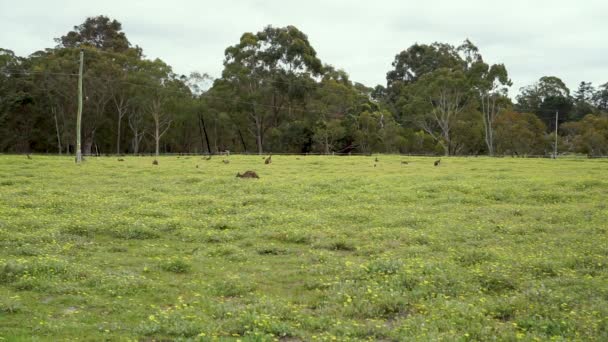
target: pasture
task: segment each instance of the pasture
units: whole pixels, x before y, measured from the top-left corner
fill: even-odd
[[[608,341],[608,160],[487,158],[443,158],[439,167],[433,167],[434,158],[379,155],[375,157],[274,156],[268,166],[260,156],[230,156],[226,165],[220,156],[205,160],[199,156],[158,158],[159,165],[152,165],[152,157],[92,157],[78,167],[69,156],[0,156],[0,340],[14,341],[103,340],[287,341],[340,340],[452,340],[463,341],[512,340],[555,340]],[[248,170],[256,171],[260,179],[241,179],[234,176]]]

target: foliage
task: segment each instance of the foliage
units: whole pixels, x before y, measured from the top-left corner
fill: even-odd
[[[88,46],[103,50],[118,52],[123,52],[129,49],[131,45],[122,29],[121,23],[102,15],[103,16],[91,17],[87,18],[83,24],[74,27],[74,31],[70,31],[65,35],[55,40],[61,48],[72,48]]]
[[[82,151],[84,155],[160,153],[220,153],[226,151],[249,153],[357,153],[482,154],[495,155],[498,151],[498,135],[495,130],[498,113],[514,109],[508,95],[511,82],[505,65],[485,62],[477,46],[467,39],[458,46],[443,43],[415,44],[398,53],[386,77],[386,85],[368,86],[352,81],[346,71],[321,62],[310,38],[295,26],[276,27],[268,26],[257,32],[245,32],[237,43],[226,48],[222,74],[216,80],[200,72],[179,76],[163,60],[146,58],[141,47],[132,45],[119,22],[106,16],[90,17],[56,40],[57,46],[21,58],[8,49],[0,49],[0,152],[75,154],[75,116],[77,105],[77,80],[79,52],[84,51],[84,105],[82,131]],[[580,120],[587,114],[599,114],[608,111],[606,84],[595,88],[591,83],[582,82],[573,96],[560,78],[545,76],[536,83],[521,89],[515,108],[520,113],[531,112],[540,118],[548,131],[555,131],[555,113],[559,113],[559,124]],[[573,144],[561,144],[572,152],[579,151]],[[539,134],[534,140],[545,139],[545,132],[531,131]],[[545,151],[533,146],[534,151]]]
[[[555,131],[555,116],[556,112],[561,113],[559,118],[558,125],[566,121],[567,114],[569,114],[573,106],[572,100],[570,96],[570,91],[560,78],[553,76],[543,76],[535,84],[522,88],[517,98],[517,102],[516,109],[522,112],[530,112],[536,114],[544,123],[547,128],[551,131]]]
[[[584,117],[581,121],[565,123],[561,128],[566,134],[566,137],[572,145],[573,150],[580,153],[584,153],[590,156],[600,156],[608,154],[608,116],[597,116],[590,114]]]
[[[523,156],[526,155],[545,155],[545,150],[549,147],[545,140],[544,133],[546,128],[542,121],[533,114],[529,113],[519,113],[511,111],[503,111],[498,116],[495,123],[497,146],[498,153],[502,154]]]

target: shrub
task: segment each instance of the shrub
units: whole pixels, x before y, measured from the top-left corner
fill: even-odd
[[[160,268],[165,271],[166,271],[179,274],[188,273],[192,270],[192,268],[191,264],[186,261],[182,259],[170,259],[160,264]]]

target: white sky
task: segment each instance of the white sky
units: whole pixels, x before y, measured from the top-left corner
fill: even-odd
[[[467,37],[476,44],[487,62],[505,64],[514,83],[510,94],[516,94],[519,88],[529,84],[546,75],[559,76],[574,91],[580,81],[591,81],[595,86],[608,82],[608,0],[551,1],[537,0],[484,1],[480,0],[400,0],[352,1],[344,0],[311,0],[289,1],[285,0],[161,1],[122,0],[86,1],[29,1],[0,0],[0,47],[12,50],[18,55],[26,56],[35,51],[55,45],[53,38],[59,37],[84,21],[87,16],[106,15],[121,22],[130,42],[141,46],[148,58],[158,57],[173,66],[175,72],[187,74],[191,71],[206,72],[216,77],[221,74],[224,48],[237,43],[243,32],[257,32],[267,25],[279,26],[294,25],[307,34],[321,61],[346,70],[353,80],[372,86],[385,83],[385,76],[396,54],[415,43],[447,42],[457,45]]]

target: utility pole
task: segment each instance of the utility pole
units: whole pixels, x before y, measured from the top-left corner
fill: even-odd
[[[558,111],[556,111],[555,116],[555,135],[554,154],[554,159],[557,159],[557,154],[558,136]]]
[[[83,82],[83,72],[84,52],[82,48],[80,52],[79,80],[78,81],[78,106],[76,130],[77,134],[76,149],[76,163],[78,164],[82,162],[81,141],[81,123],[83,104],[82,94]]]

